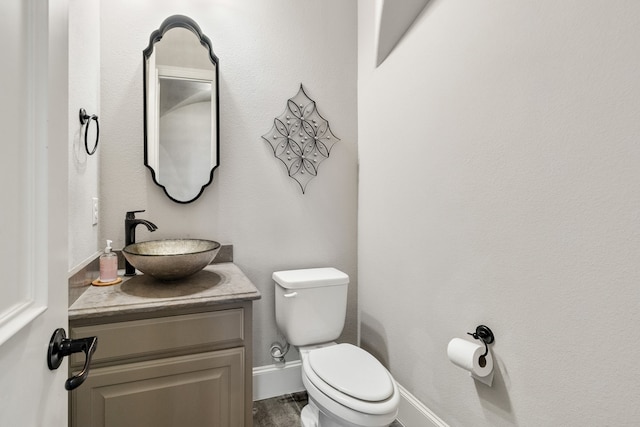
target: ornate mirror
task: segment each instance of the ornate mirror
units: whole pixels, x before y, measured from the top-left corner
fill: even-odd
[[[175,15],[168,18],[151,34],[148,47],[143,51],[144,75],[144,163],[150,170],[155,183],[163,188],[168,197],[177,203],[189,203],[197,199],[212,181],[215,168],[219,165],[219,142],[218,57],[214,54],[209,38],[202,33],[198,25],[190,17]]]

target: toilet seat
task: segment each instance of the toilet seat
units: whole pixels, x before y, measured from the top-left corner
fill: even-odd
[[[341,405],[364,414],[379,415],[384,415],[396,412],[399,404],[399,395],[396,385],[388,371],[372,356],[364,350],[350,344],[339,344],[303,352],[303,376],[323,394]]]
[[[393,392],[393,383],[387,371],[372,355],[358,347],[350,344],[339,344],[318,349],[309,354],[309,365],[323,382],[343,393],[356,399],[371,402],[378,402],[389,398]]]

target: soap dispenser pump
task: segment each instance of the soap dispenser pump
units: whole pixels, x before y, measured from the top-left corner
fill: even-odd
[[[112,250],[111,244],[113,240],[106,240],[107,244],[104,250],[104,252],[100,257],[100,282],[104,282],[103,283],[116,281],[118,277],[117,276],[118,265],[117,256]]]

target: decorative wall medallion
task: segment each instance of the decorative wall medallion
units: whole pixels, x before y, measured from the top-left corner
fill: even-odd
[[[315,102],[307,96],[301,83],[298,93],[287,101],[287,107],[281,115],[275,118],[272,129],[266,134],[262,136],[272,147],[275,157],[281,160],[287,168],[289,176],[298,182],[303,193],[309,181],[317,175],[320,163],[329,157],[331,148],[339,140],[330,130],[328,121],[321,116],[317,110]]]

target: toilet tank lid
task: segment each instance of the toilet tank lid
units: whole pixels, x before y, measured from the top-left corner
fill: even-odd
[[[283,287],[289,289],[311,288],[313,287],[330,286],[345,285],[349,283],[349,277],[346,273],[331,267],[326,268],[318,268],[291,270],[274,272],[272,276],[273,280]]]

